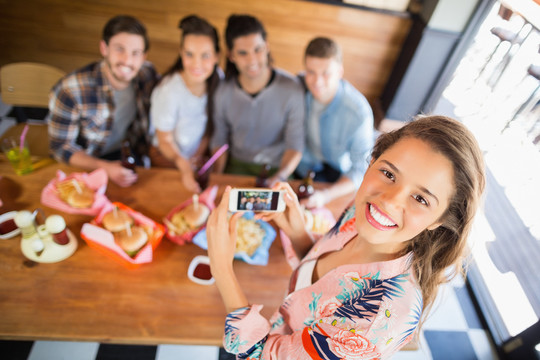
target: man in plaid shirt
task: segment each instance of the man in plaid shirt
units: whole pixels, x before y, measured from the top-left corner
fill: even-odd
[[[104,168],[112,181],[121,186],[129,186],[137,180],[137,174],[132,170],[122,167],[120,161],[121,147],[124,141],[128,140],[140,163],[146,157],[151,131],[148,116],[151,91],[159,76],[151,63],[145,61],[149,43],[145,26],[132,16],[117,16],[108,21],[103,31],[103,37],[100,43],[100,51],[104,59],[69,74],[58,82],[51,91],[49,106],[48,124],[51,152],[57,160],[89,170]]]

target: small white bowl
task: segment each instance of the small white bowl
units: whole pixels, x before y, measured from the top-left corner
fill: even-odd
[[[14,219],[16,214],[17,214],[17,211],[11,211],[0,215],[0,224],[7,220]],[[16,229],[8,233],[4,234],[0,234],[0,239],[8,239],[20,234],[21,230],[17,227]]]
[[[210,285],[216,281],[213,277],[208,278],[210,279],[206,279],[200,278],[195,276],[196,270],[199,265],[201,266],[208,267],[208,271],[211,276],[210,269],[210,259],[206,256],[201,255],[194,257],[188,268],[188,275],[189,279],[196,283],[203,285]]]

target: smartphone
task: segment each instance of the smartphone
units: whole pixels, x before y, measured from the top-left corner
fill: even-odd
[[[230,191],[229,207],[229,211],[233,212],[242,211],[248,211],[281,212],[285,210],[285,203],[283,197],[283,191],[274,191],[270,189],[258,188],[235,188]]]

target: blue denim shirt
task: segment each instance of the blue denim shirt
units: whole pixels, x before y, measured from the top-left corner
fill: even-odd
[[[345,80],[341,80],[340,85],[333,100],[323,111],[320,120],[321,151],[325,162],[352,180],[356,187],[360,185],[367,167],[370,154],[374,143],[373,112],[366,98],[349,83]],[[306,145],[302,158],[296,172],[305,177],[310,169],[317,171],[322,170],[323,166]],[[307,91],[305,96],[306,112],[306,119],[309,119],[312,103],[314,99],[311,93]],[[306,127],[308,122],[305,120]]]

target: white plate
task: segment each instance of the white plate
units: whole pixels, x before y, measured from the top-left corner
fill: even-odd
[[[14,218],[17,213],[17,211],[11,211],[0,215],[0,223],[2,223],[10,219],[14,219]],[[16,229],[8,233],[4,234],[0,234],[0,239],[8,239],[20,234],[21,230],[17,227]]]

